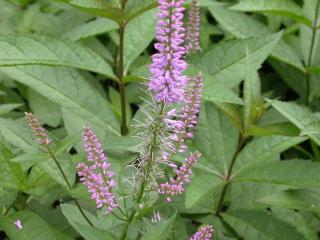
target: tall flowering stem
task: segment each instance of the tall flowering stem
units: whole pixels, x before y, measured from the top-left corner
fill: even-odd
[[[214,230],[212,226],[210,225],[206,225],[202,227],[193,235],[194,236],[189,239],[191,240],[211,240],[213,236]]]
[[[185,54],[185,49],[183,45],[185,34],[185,30],[183,26],[183,13],[185,9],[182,7],[185,1],[186,0],[159,0],[159,5],[157,14],[158,18],[156,32],[156,40],[159,41],[155,44],[155,48],[159,51],[151,57],[153,62],[150,69],[152,75],[151,80],[149,83],[149,89],[153,92],[155,99],[159,102],[170,104],[178,102],[183,96],[183,91],[187,78],[182,73],[187,68],[187,64],[183,57]]]
[[[67,177],[67,176],[64,171],[54,153],[50,148],[51,140],[48,136],[45,130],[41,125],[38,119],[31,113],[25,113],[25,117],[27,122],[29,126],[32,130],[34,135],[37,139],[37,141],[51,157],[54,161],[60,172],[69,190],[71,190],[72,186]],[[89,225],[93,226],[92,222],[89,219],[84,212],[79,203],[77,199],[74,199],[75,203],[81,214],[88,223]]]
[[[79,180],[85,184],[91,194],[91,198],[96,201],[96,207],[99,208],[106,207],[106,213],[111,213],[117,206],[114,195],[111,190],[115,187],[115,183],[112,177],[115,174],[109,170],[110,165],[104,152],[101,144],[98,140],[95,134],[91,128],[86,127],[84,130],[84,148],[87,156],[87,160],[93,163],[90,167],[84,163],[79,163],[77,168],[78,170],[78,174],[81,178]]]
[[[164,119],[166,106],[179,102],[183,97],[187,77],[183,75],[183,71],[187,68],[187,64],[184,59],[185,49],[183,45],[185,35],[183,25],[184,10],[183,5],[186,0],[159,0],[159,4],[157,16],[158,18],[156,30],[156,40],[155,49],[159,51],[152,56],[152,63],[150,67],[151,79],[148,85],[150,91],[155,102],[154,110],[154,116],[147,125],[147,133],[150,137],[146,138],[144,150],[141,155],[141,159],[143,163],[142,170],[142,182],[137,195],[137,203],[141,202],[145,188],[148,184],[150,173],[159,157],[162,158],[160,143],[166,137],[162,134],[164,126]]]
[[[185,161],[182,166],[176,169],[176,178],[170,178],[170,181],[165,183],[160,184],[158,191],[161,194],[167,195],[167,201],[170,202],[172,201],[171,197],[178,194],[182,194],[184,191],[184,186],[185,184],[190,182],[190,176],[192,173],[192,166],[197,162],[201,155],[199,152],[194,152],[196,153],[193,153],[185,159]]]
[[[190,53],[194,53],[200,50],[201,50],[200,43],[200,11],[199,0],[192,0],[192,2],[190,6],[189,15],[189,19],[187,28],[186,39],[186,50],[188,54]]]
[[[185,29],[183,25],[184,10],[183,5],[186,0],[158,0],[159,5],[157,14],[156,41],[155,48],[158,52],[152,56],[152,63],[150,67],[151,78],[148,84],[148,88],[151,93],[151,101],[146,100],[147,106],[152,108],[151,112],[141,106],[141,111],[145,113],[146,117],[145,123],[137,121],[139,126],[145,129],[137,134],[144,142],[137,147],[140,152],[139,158],[134,164],[140,171],[139,179],[135,198],[137,206],[143,207],[147,200],[146,192],[157,190],[161,194],[168,194],[168,200],[171,200],[171,196],[184,192],[184,184],[190,181],[191,168],[200,156],[200,153],[196,152],[187,157],[184,164],[178,168],[170,162],[170,158],[180,148],[179,144],[185,142],[181,140],[192,136],[191,132],[196,123],[196,116],[199,110],[198,102],[201,90],[197,91],[196,97],[190,89],[197,86],[201,89],[198,79],[190,79],[184,75],[187,65],[185,58],[186,51],[185,46]],[[171,179],[169,183],[158,186],[157,179],[163,176],[162,170],[159,164],[165,164],[175,167],[176,177]],[[184,114],[180,117],[180,112],[174,108],[176,104],[192,103],[197,108],[193,109],[185,109]],[[136,210],[131,213],[126,229],[121,237],[121,240],[126,239],[128,227],[134,217]]]

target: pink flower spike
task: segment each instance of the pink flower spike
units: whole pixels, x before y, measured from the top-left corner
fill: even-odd
[[[200,43],[200,11],[199,0],[192,0],[192,2],[190,6],[189,14],[189,18],[186,36],[186,49],[187,53],[194,53],[200,50],[201,50]]]
[[[214,230],[212,226],[210,225],[205,225],[199,229],[198,232],[197,232],[193,235],[194,236],[189,239],[191,240],[211,240],[213,236]]]
[[[184,10],[183,5],[186,0],[158,0],[159,4],[157,17],[158,17],[156,32],[156,42],[155,47],[158,52],[152,56],[152,63],[150,67],[151,76],[151,80],[149,83],[149,88],[152,92],[156,101],[169,104],[176,103],[183,97],[184,87],[187,80],[187,77],[182,74],[187,67],[187,63],[184,59],[185,51],[184,43],[185,31],[183,24]]]
[[[25,116],[26,120],[29,126],[32,130],[34,135],[37,137],[37,141],[40,145],[44,146],[48,146],[51,142],[45,130],[41,125],[37,118],[31,113],[27,113],[26,111]]]
[[[185,184],[190,182],[190,176],[192,173],[192,167],[197,161],[200,157],[202,155],[198,152],[194,152],[196,153],[193,153],[185,159],[185,161],[182,166],[181,166],[177,169],[176,170],[176,178],[171,178],[169,182],[163,183],[159,185],[158,189],[158,193],[160,194],[167,195],[167,201],[169,202],[173,201],[171,197],[178,194],[182,194],[184,191],[184,186]]]
[[[201,97],[203,86],[203,78],[200,72],[200,74],[194,78],[190,78],[187,87],[185,91],[183,100],[184,104],[182,112],[179,120],[180,122],[179,128],[177,128],[178,125],[176,124],[176,129],[177,129],[176,133],[172,135],[172,139],[177,147],[176,151],[183,152],[188,148],[184,143],[186,139],[193,137],[193,131],[196,127],[198,120],[198,115],[200,111]]]
[[[79,163],[77,167],[78,174],[80,177],[80,181],[84,183],[87,187],[92,199],[96,202],[96,207],[99,208],[106,207],[106,214],[110,213],[113,209],[117,207],[114,194],[113,195],[112,190],[115,186],[115,183],[112,177],[115,174],[109,170],[110,165],[104,152],[101,144],[98,140],[95,134],[91,128],[86,127],[84,130],[84,148],[87,155],[87,160],[94,163],[90,166],[88,166],[84,163]]]
[[[22,230],[23,227],[22,224],[21,220],[17,219],[14,223],[14,224],[18,230]]]

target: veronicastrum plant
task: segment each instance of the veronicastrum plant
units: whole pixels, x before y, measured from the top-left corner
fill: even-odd
[[[60,1],[2,0],[0,4],[1,21],[0,26],[0,206],[0,239],[133,239],[207,240],[212,239],[275,239],[317,239],[320,231],[319,204],[320,193],[319,110],[319,48],[320,0],[231,0],[225,1],[203,0],[64,0]]]

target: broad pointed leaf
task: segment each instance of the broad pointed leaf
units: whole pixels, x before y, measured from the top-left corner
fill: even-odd
[[[108,64],[102,57],[83,45],[71,41],[67,39],[44,35],[32,34],[34,35],[16,36],[0,36],[0,66],[34,65],[61,66],[67,66],[86,70],[102,74],[116,80],[111,68]]]

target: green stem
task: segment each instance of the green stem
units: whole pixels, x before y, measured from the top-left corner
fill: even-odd
[[[54,161],[58,168],[69,190],[72,190],[72,187],[68,179],[59,162],[55,156],[51,149],[47,144],[46,147],[46,148],[49,154]],[[91,227],[92,226],[93,226],[92,222],[89,219],[84,212],[80,205],[79,201],[76,199],[74,199],[75,203],[81,214]]]
[[[131,223],[134,218],[134,216],[136,212],[134,211],[133,211],[130,216],[128,220],[128,224],[127,222],[125,229],[122,234],[120,238],[120,240],[124,240],[126,239],[128,230]]]
[[[121,134],[123,135],[127,135],[128,133],[127,123],[126,114],[126,99],[125,92],[124,71],[124,45],[125,27],[125,23],[123,20],[119,25],[119,59],[118,74],[119,84],[121,112]],[[124,13],[125,5],[126,1],[121,1],[122,10]]]
[[[14,204],[13,202],[5,211],[4,214],[4,216],[8,215],[9,211],[13,208]]]
[[[312,67],[313,54],[314,54],[316,40],[317,28],[317,24],[319,16],[320,0],[318,0],[317,3],[316,7],[315,14],[312,27],[312,32],[311,45],[309,50],[309,54],[308,58],[306,74],[305,73],[306,81],[306,103],[308,106],[310,99],[310,73],[308,72],[308,68]]]
[[[153,163],[154,161],[154,154],[156,151],[159,133],[160,127],[162,121],[163,113],[165,106],[166,105],[162,103],[157,114],[157,118],[155,120],[152,133],[152,139],[149,147],[148,148],[149,155],[147,159],[148,159],[148,161],[143,174],[144,174],[142,183],[137,196],[136,200],[138,207],[141,202],[142,201],[144,192],[147,185],[148,180],[150,171]],[[128,222],[124,231],[120,239],[123,240],[126,238],[129,226],[134,218],[136,211],[133,211],[130,216],[128,220]]]
[[[127,221],[127,219],[122,218],[119,216],[113,211],[110,213],[113,215],[118,219],[122,221]]]
[[[143,194],[149,177],[149,173],[154,162],[154,154],[156,151],[157,144],[158,140],[159,132],[161,126],[160,126],[162,122],[163,113],[165,105],[165,104],[162,103],[159,110],[157,114],[157,118],[155,119],[154,128],[152,132],[153,136],[152,135],[152,140],[148,150],[149,154],[148,158],[147,159],[147,165],[144,174],[144,178],[139,192],[137,198],[137,204],[140,204],[143,197]]]
[[[227,191],[230,184],[231,177],[232,175],[232,171],[238,155],[243,146],[245,142],[245,138],[244,138],[241,136],[236,150],[233,156],[230,166],[229,166],[227,174],[225,178],[226,183],[223,188],[221,193],[217,209],[216,213],[216,217],[217,215],[219,217],[223,210],[224,202]]]

